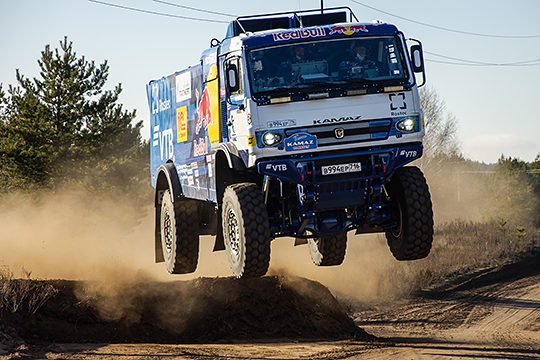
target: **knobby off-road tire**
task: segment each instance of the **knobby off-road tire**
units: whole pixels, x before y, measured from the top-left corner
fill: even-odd
[[[347,244],[347,232],[341,234],[332,236],[325,236],[312,239],[308,239],[308,245],[313,263],[318,266],[334,266],[342,264],[345,256]]]
[[[270,258],[270,236],[268,216],[266,208],[260,189],[254,183],[240,183],[228,186],[224,192],[222,206],[222,224],[224,240],[229,263],[234,275],[238,278],[258,277],[265,275],[268,269]]]
[[[390,198],[398,204],[399,211],[398,222],[397,226],[386,231],[386,236],[388,244],[393,255],[398,260],[412,260],[421,259],[427,257],[431,249],[433,238],[433,219],[432,204],[427,183],[420,169],[412,166],[397,169],[387,187]]]
[[[162,249],[167,269],[170,274],[182,274],[191,273],[195,271],[197,267],[199,250],[199,236],[197,206],[193,200],[186,200],[179,202],[173,204],[170,190],[166,190],[163,195],[161,210],[161,237]]]

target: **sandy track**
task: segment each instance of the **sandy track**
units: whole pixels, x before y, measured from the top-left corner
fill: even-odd
[[[411,359],[453,359],[457,358],[490,359],[540,359],[540,285],[539,256],[520,263],[481,271],[422,293],[416,298],[406,304],[390,306],[379,311],[373,310],[363,311],[356,314],[357,323],[369,333],[393,342],[395,347],[369,351],[352,359],[404,358]]]
[[[17,352],[3,358],[17,357],[63,359],[284,359],[519,359],[540,359],[540,255],[531,259],[515,264],[477,271],[420,292],[407,301],[392,304],[361,306],[353,317],[357,325],[379,338],[376,342],[344,341],[312,341],[306,342],[268,339],[238,343],[189,345],[135,344],[54,344],[22,345]]]

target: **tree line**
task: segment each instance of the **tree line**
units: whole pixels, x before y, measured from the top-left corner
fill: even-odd
[[[441,214],[448,213],[449,218],[461,217],[478,219],[503,218],[533,223],[540,228],[540,152],[532,162],[528,162],[502,154],[495,164],[486,164],[471,160],[463,156],[458,135],[458,123],[456,117],[447,111],[445,103],[433,88],[426,86],[420,90],[421,106],[424,112],[426,131],[424,141],[424,155],[418,162],[427,176],[435,203],[439,207],[435,212]]]
[[[58,191],[68,186],[80,186],[92,191],[117,191],[126,192],[139,191],[148,183],[149,144],[141,138],[142,121],[133,123],[137,112],[125,110],[117,101],[123,89],[119,83],[113,90],[104,90],[109,74],[109,67],[106,61],[98,65],[93,61],[88,61],[84,56],[78,57],[71,42],[65,37],[60,43],[60,48],[53,50],[47,44],[38,61],[41,76],[29,79],[16,69],[17,85],[3,90],[0,83],[0,188],[3,192],[45,190]]]

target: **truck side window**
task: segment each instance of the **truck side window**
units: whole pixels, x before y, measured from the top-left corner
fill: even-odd
[[[228,60],[226,66],[226,71],[227,83],[229,88],[229,92],[231,96],[235,96],[243,94],[243,89],[242,78],[243,78],[240,57],[235,57]]]

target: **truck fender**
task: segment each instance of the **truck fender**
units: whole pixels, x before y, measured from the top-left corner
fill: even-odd
[[[177,170],[173,162],[167,162],[159,167],[157,173],[157,177],[155,191],[155,206],[161,205],[161,196],[164,190],[170,189],[173,198],[173,202],[180,200],[183,196],[180,182]]]
[[[171,162],[167,162],[159,167],[157,173],[157,177],[155,191],[155,198],[154,202],[155,210],[155,262],[164,262],[164,259],[162,251],[161,236],[161,228],[160,224],[161,218],[161,207],[162,197],[165,190],[170,189],[172,196],[173,202],[180,200],[183,196],[180,182],[175,165]]]
[[[212,149],[217,153],[222,152],[225,156],[227,160],[230,169],[239,170],[246,170],[246,165],[240,155],[240,153],[234,143],[227,142],[225,143],[220,143],[213,146],[212,145]]]
[[[221,201],[224,190],[230,184],[241,180],[235,171],[245,170],[246,166],[240,155],[236,146],[232,143],[228,142],[229,143],[222,143],[212,146],[212,150],[215,151],[216,157],[216,187],[217,201],[219,205],[219,209],[221,209]],[[217,233],[214,245],[213,251],[218,251],[225,250],[222,227],[221,210],[218,210],[217,217]]]

